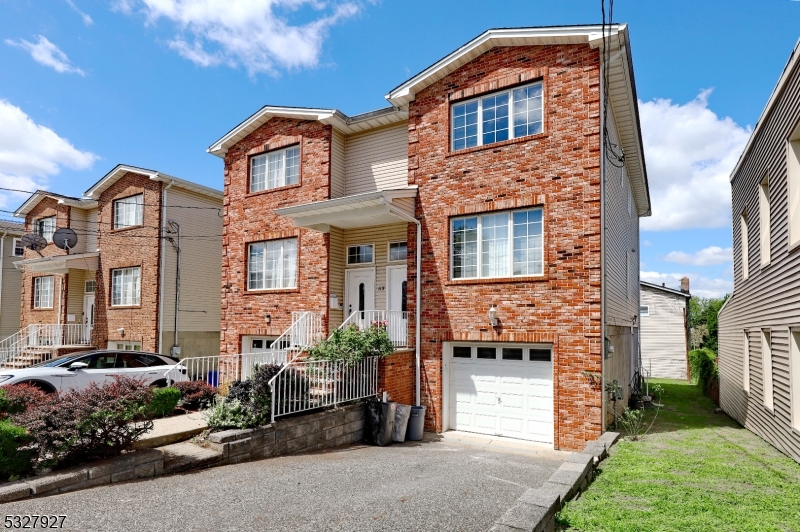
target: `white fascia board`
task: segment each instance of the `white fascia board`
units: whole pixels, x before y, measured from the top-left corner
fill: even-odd
[[[179,178],[158,172],[157,172],[149,178],[155,181],[166,183],[173,183],[175,187],[185,189],[223,202],[223,191],[209,187]]]
[[[102,178],[99,181],[83,194],[85,198],[93,199],[97,199],[99,195],[117,181],[121,175],[128,172],[135,173],[151,178],[157,175],[156,171],[120,164],[119,164]]]
[[[778,99],[782,94],[787,82],[797,65],[800,54],[800,39],[798,39],[779,79],[749,138],[747,143],[740,156],[735,167],[730,175],[729,181],[732,182],[739,171],[751,148],[757,136],[760,132],[768,116],[771,112]]]
[[[83,209],[89,209],[97,206],[96,201],[84,200],[78,198],[72,199],[55,194],[51,194],[44,191],[37,191],[27,200],[13,213],[13,216],[23,218],[44,198],[51,198],[55,200],[60,204]]]

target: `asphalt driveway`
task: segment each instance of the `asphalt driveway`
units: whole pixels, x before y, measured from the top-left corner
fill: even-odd
[[[143,481],[110,485],[72,493],[0,505],[3,514],[66,514],[65,530],[142,531],[210,530],[219,531],[364,531],[381,530],[438,531],[486,531],[526,489],[541,486],[569,454],[520,443],[449,433],[445,437],[431,436],[424,441],[381,448],[357,445],[321,452],[275,458]]]

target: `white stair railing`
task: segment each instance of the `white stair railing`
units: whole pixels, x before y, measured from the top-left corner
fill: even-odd
[[[404,311],[370,310],[363,311],[355,311],[343,322],[339,329],[355,326],[359,329],[364,329],[377,324],[383,325],[386,327],[393,345],[398,348],[405,347],[409,347],[408,336],[408,312]]]
[[[5,364],[13,362],[26,353],[34,353],[66,346],[90,346],[92,342],[92,328],[81,324],[32,324],[0,342],[0,364]]]

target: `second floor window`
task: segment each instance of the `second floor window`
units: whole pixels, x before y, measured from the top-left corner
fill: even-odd
[[[143,194],[140,194],[113,201],[114,217],[114,229],[119,229],[129,227],[142,225],[143,221]]]
[[[255,156],[250,159],[250,192],[255,192],[297,184],[299,180],[300,158],[300,150],[299,145],[284,149]]]
[[[496,93],[453,105],[451,120],[451,139],[453,151],[541,133],[543,129],[542,108],[542,83],[538,82],[515,89]]]
[[[130,267],[111,270],[111,306],[135,306],[140,304],[141,271],[140,267]]]
[[[22,240],[18,238],[14,238],[13,241],[13,255],[19,257],[24,255],[24,247],[21,241]]]
[[[248,290],[283,289],[297,287],[297,238],[286,239],[254,243],[249,245],[248,262]]]
[[[451,279],[487,278],[543,275],[543,225],[541,208],[469,217],[458,218],[451,220]]]
[[[36,309],[42,309],[53,308],[54,284],[54,277],[51,276],[34,277],[34,292],[33,307]]]
[[[56,228],[56,216],[49,216],[51,217],[42,218],[35,221],[35,233],[43,237],[48,243],[52,242],[52,238]]]

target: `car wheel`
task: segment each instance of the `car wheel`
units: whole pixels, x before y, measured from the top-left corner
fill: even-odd
[[[36,381],[30,381],[24,382],[18,384],[25,384],[36,388],[47,394],[55,393],[56,392],[55,388],[48,384],[42,382]]]

